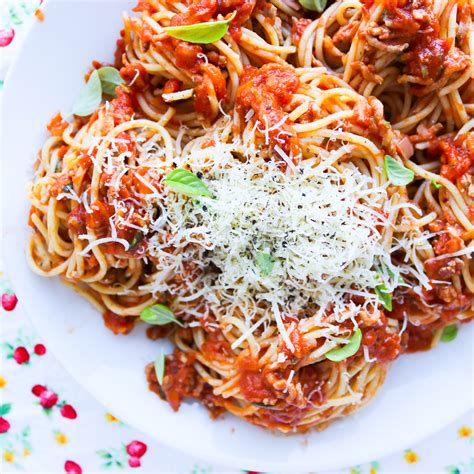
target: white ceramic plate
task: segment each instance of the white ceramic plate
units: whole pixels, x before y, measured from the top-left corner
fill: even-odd
[[[31,177],[31,164],[45,137],[45,124],[57,111],[68,112],[83,83],[83,77],[92,59],[111,60],[121,24],[121,11],[131,8],[132,2],[116,0],[68,1],[51,0],[44,9],[45,21],[34,25],[7,79],[4,93],[2,161],[4,236],[4,260],[21,302],[49,347],[76,379],[114,414],[165,444],[215,463],[254,470],[285,470],[289,471],[339,468],[371,460],[404,448],[435,432],[468,410],[473,404],[473,325],[464,327],[455,342],[441,345],[431,352],[403,357],[394,363],[386,383],[373,403],[360,413],[336,423],[324,432],[283,437],[247,424],[230,416],[218,421],[211,421],[206,411],[197,403],[185,404],[178,413],[173,413],[167,405],[147,390],[143,367],[158,354],[158,343],[148,341],[140,330],[127,337],[113,335],[104,328],[101,318],[89,304],[57,280],[39,278],[28,269],[25,259],[25,247],[30,231],[27,226],[28,203],[25,196],[25,185]]]

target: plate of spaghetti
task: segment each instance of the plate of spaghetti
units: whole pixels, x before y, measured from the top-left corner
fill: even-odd
[[[4,252],[8,271],[35,325],[73,376],[118,416],[169,445],[215,462],[258,470],[328,469],[357,464],[403,448],[440,428],[472,406],[473,357],[471,320],[474,314],[474,106],[472,5],[465,1],[397,0],[272,0],[112,1],[48,2],[43,23],[35,24],[7,81],[4,101],[3,174]]]

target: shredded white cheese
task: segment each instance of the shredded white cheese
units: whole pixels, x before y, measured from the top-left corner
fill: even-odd
[[[305,159],[296,167],[279,146],[276,151],[290,167],[284,171],[255,147],[246,145],[246,138],[234,137],[232,143],[224,143],[222,128],[207,136],[214,141],[213,147],[187,146],[178,163],[201,177],[215,198],[202,197],[193,199],[170,191],[164,183],[162,190],[154,189],[150,201],[159,211],[155,220],[150,223],[149,253],[154,257],[159,269],[154,280],[141,288],[154,292],[168,291],[175,296],[177,303],[203,298],[215,314],[221,314],[223,306],[238,308],[247,320],[247,329],[231,346],[236,348],[255,331],[261,331],[260,324],[268,317],[275,321],[283,342],[290,351],[295,351],[284,322],[287,315],[324,317],[329,311],[330,315],[325,324],[352,319],[362,310],[377,317],[379,302],[374,289],[381,283],[379,272],[391,291],[397,284],[396,280],[400,273],[391,263],[390,250],[383,246],[384,231],[391,225],[385,216],[390,207],[385,186],[374,186],[373,178],[365,174],[347,159],[347,165],[334,167],[332,153],[337,153],[339,163],[344,163],[343,156],[352,152],[351,147],[344,147],[319,159]],[[256,255],[260,252],[269,254],[274,264],[268,275],[259,266]],[[169,279],[179,273],[186,283],[179,285]],[[357,295],[364,297],[364,303],[356,303],[351,298]],[[192,261],[194,268],[190,275],[187,269]],[[380,268],[389,268],[389,273],[380,272]],[[255,122],[251,134],[260,126]],[[261,131],[266,135],[270,129],[266,127]],[[338,334],[337,324],[332,334]]]

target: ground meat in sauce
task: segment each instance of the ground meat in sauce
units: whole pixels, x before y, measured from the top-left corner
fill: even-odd
[[[105,326],[115,334],[117,335],[120,334],[125,335],[130,333],[133,329],[137,318],[133,316],[121,316],[116,314],[111,311],[107,310],[103,315],[103,319]]]
[[[436,87],[443,87],[454,73],[466,70],[470,65],[470,58],[453,44],[451,39],[439,38],[440,32],[439,21],[433,13],[433,4],[431,0],[389,0],[384,3],[384,9],[379,23],[369,23],[365,30],[359,34],[366,38],[369,48],[384,50],[398,53],[401,61],[404,66],[404,76],[400,77],[400,82],[410,82],[412,94],[420,96],[428,94]],[[363,14],[367,21],[370,14],[369,9],[374,4],[372,0],[364,2]],[[369,50],[365,58],[366,63],[374,61],[373,54]],[[409,77],[417,77],[417,84],[413,84]]]
[[[165,338],[169,336],[174,329],[173,325],[171,324],[168,324],[160,326],[156,325],[151,326],[146,329],[146,336],[151,340],[156,340]]]
[[[290,102],[300,83],[295,71],[292,67],[279,64],[269,63],[258,69],[246,65],[238,87],[236,103],[237,109],[243,118],[247,110],[251,109],[255,112],[256,118],[260,121],[262,130],[266,126],[270,129],[283,120],[288,114],[283,110]],[[272,144],[281,146],[283,150],[294,158],[300,154],[300,149],[297,137],[288,119],[283,124],[268,132]],[[289,134],[280,134],[281,130]]]
[[[420,296],[412,292],[404,293],[397,292],[394,298],[392,311],[390,317],[396,319],[402,323],[408,315],[421,321],[418,325],[408,321],[401,339],[402,352],[416,352],[430,349],[432,347],[435,334],[441,329],[454,321],[457,316],[470,310],[474,300],[473,295],[465,295],[456,291],[454,287],[433,283],[430,284],[434,287],[430,290],[425,290],[423,294],[423,300],[425,304],[420,300]],[[454,295],[449,302],[443,301],[442,296],[447,288],[454,291]],[[426,318],[430,318],[433,321],[426,324],[421,323]],[[466,317],[466,321],[471,318]]]
[[[263,371],[259,366],[258,361],[250,357],[245,357],[238,362],[239,372],[239,386],[241,392],[247,401],[251,402],[269,404],[269,405],[276,401],[276,396],[274,391]]]
[[[228,361],[234,358],[235,356],[228,342],[222,335],[219,331],[215,333],[207,333],[204,341],[200,349],[204,356],[209,360],[216,360],[222,362]]]
[[[424,267],[427,275],[430,279],[435,280],[447,280],[456,275],[460,275],[462,271],[464,264],[462,260],[458,258],[433,258],[429,259],[424,262]]]
[[[116,126],[121,124],[121,123],[129,121],[134,113],[133,102],[132,95],[124,90],[124,89],[120,87],[116,89],[116,98],[111,101],[111,105],[113,109],[114,122]]]
[[[240,26],[248,20],[256,5],[260,3],[266,3],[253,0],[192,0],[185,12],[175,15],[171,21],[171,25],[186,25],[211,21],[216,18],[219,14],[225,16],[233,12],[237,12],[231,23],[231,29]]]
[[[174,353],[166,357],[164,378],[161,387],[157,379],[154,364],[150,364],[145,368],[147,380],[149,385],[149,389],[164,399],[167,400],[173,410],[177,411],[185,398],[191,398],[199,400],[204,404],[209,411],[212,417],[217,417],[224,411],[223,407],[223,399],[212,394],[212,387],[206,383],[197,373],[193,366],[195,359],[193,355],[184,353],[175,348]]]
[[[292,27],[291,32],[292,41],[294,45],[298,46],[300,42],[302,36],[307,27],[312,23],[312,20],[311,20],[307,18],[300,18],[302,19],[298,19],[293,23]]]
[[[369,357],[380,363],[384,363],[392,361],[397,358],[401,351],[401,339],[399,334],[387,331],[386,326],[367,329],[363,331],[363,336],[362,345],[368,348]]]
[[[436,158],[440,157],[442,165],[440,175],[451,181],[455,182],[467,173],[474,174],[474,136],[470,134],[467,136],[460,136],[455,138],[451,137],[444,137],[441,139],[436,139],[430,142],[428,151],[430,155]]]

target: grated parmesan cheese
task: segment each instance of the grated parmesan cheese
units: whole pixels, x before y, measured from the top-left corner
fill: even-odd
[[[156,219],[150,222],[149,252],[157,262],[158,270],[153,280],[140,288],[153,292],[168,292],[175,296],[177,304],[204,298],[207,306],[215,315],[222,314],[222,307],[237,308],[247,321],[247,328],[231,347],[236,348],[270,318],[276,323],[283,342],[290,351],[295,351],[285,324],[285,315],[316,316],[322,325],[330,325],[332,331],[326,335],[332,348],[338,342],[348,341],[346,337],[334,337],[339,331],[337,324],[350,318],[357,326],[356,316],[362,309],[377,318],[379,302],[375,292],[381,277],[391,291],[398,285],[400,271],[391,264],[390,253],[383,245],[384,232],[391,225],[384,215],[389,213],[391,204],[385,186],[375,186],[373,180],[348,160],[346,166],[342,158],[352,152],[352,147],[344,146],[317,159],[305,159],[297,167],[278,145],[275,151],[289,166],[287,171],[282,171],[274,160],[267,160],[250,139],[260,124],[256,121],[248,126],[249,134],[226,143],[222,138],[230,128],[217,129],[206,137],[214,141],[213,147],[185,146],[178,163],[196,174],[200,173],[215,199],[204,197],[193,199],[168,191],[166,185],[150,194],[150,205],[159,210]],[[271,272],[264,275],[255,257],[259,251],[270,254],[274,262]],[[170,277],[179,274],[185,283],[179,286]],[[350,298],[355,295],[363,296],[365,302],[357,304]],[[191,261],[196,270],[189,276],[185,269]],[[262,131],[266,136],[271,129],[266,127]]]

